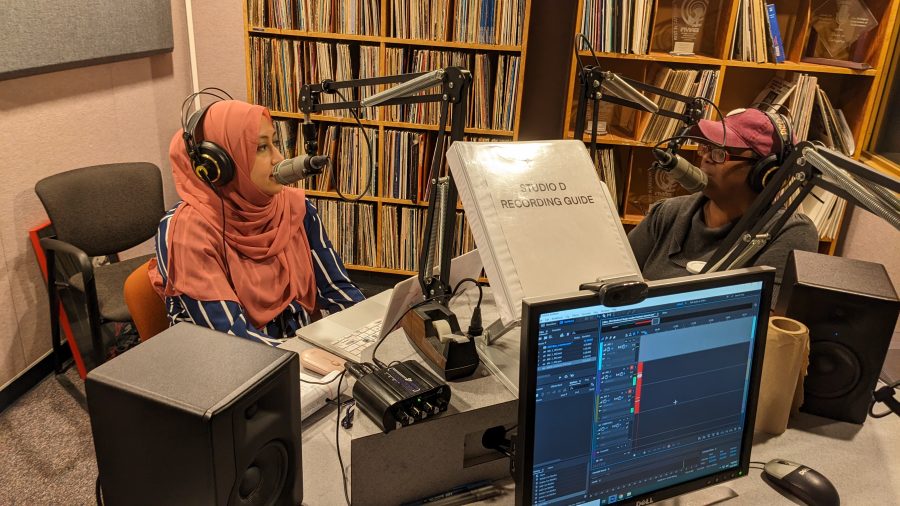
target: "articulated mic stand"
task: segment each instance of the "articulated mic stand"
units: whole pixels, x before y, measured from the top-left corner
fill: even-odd
[[[428,179],[430,188],[423,241],[419,260],[418,277],[424,299],[423,304],[410,311],[403,319],[401,324],[410,340],[421,354],[447,379],[462,378],[474,372],[479,363],[473,339],[462,334],[456,317],[448,307],[453,288],[449,285],[450,265],[453,249],[458,191],[451,176],[440,176],[444,163],[445,145],[463,139],[467,110],[467,98],[472,79],[469,71],[456,67],[449,67],[430,72],[343,81],[327,81],[317,84],[303,86],[300,96],[300,109],[306,116],[302,130],[307,153],[313,155],[317,152],[316,127],[311,121],[310,114],[329,110],[352,109],[367,107],[437,102],[441,104],[436,145]],[[320,103],[321,93],[332,94],[341,89],[362,87],[389,83],[402,83],[361,100]],[[415,96],[409,95],[437,85],[441,86],[440,93]],[[448,115],[451,121],[449,142],[445,139]]]
[[[590,154],[592,161],[596,160],[599,113],[599,102],[603,101],[679,120],[684,124],[678,135],[670,139],[666,151],[654,149],[654,154],[658,160],[652,167],[668,172],[675,168],[676,160],[674,156],[687,138],[688,131],[703,118],[706,108],[706,99],[699,97],[691,97],[602,70],[597,66],[588,66],[581,67],[579,78],[581,85],[576,112],[574,137],[583,140],[588,102],[591,102],[592,114],[590,144]],[[654,102],[638,91],[640,90],[684,104],[684,112],[662,109]]]
[[[900,189],[900,180],[876,171],[861,163],[816,143],[800,142],[785,162],[775,173],[770,181],[703,268],[702,272],[713,272],[744,267],[778,234],[792,214],[815,187],[819,187],[862,207],[887,221],[900,231],[900,201],[896,194]],[[783,214],[776,220],[772,221],[776,214],[784,208]]]

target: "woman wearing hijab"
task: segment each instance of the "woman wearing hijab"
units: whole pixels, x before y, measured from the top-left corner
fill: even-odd
[[[176,189],[182,200],[161,219],[156,239],[156,260],[150,264],[149,274],[155,289],[164,298],[171,325],[184,321],[273,345],[280,344],[281,339],[293,336],[298,328],[310,323],[313,314],[339,311],[365,298],[352,282],[326,234],[315,208],[300,189],[282,186],[271,177],[273,166],[284,159],[274,143],[275,131],[267,108],[229,99],[213,103],[205,113],[198,141],[213,142],[225,150],[234,162],[235,174],[231,181],[217,189],[195,175],[181,130],[172,138],[169,151]]]

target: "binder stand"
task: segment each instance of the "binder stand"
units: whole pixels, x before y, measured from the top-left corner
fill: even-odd
[[[418,276],[425,304],[409,312],[401,322],[401,326],[420,355],[448,380],[461,378],[471,375],[479,365],[474,339],[462,333],[455,316],[448,307],[453,288],[449,286],[450,267],[454,238],[458,192],[451,176],[440,176],[444,163],[445,145],[463,139],[467,110],[467,99],[472,80],[471,72],[458,67],[449,67],[435,71],[343,81],[327,80],[317,84],[303,86],[300,93],[300,110],[305,116],[302,131],[307,154],[315,155],[317,150],[317,132],[309,114],[328,110],[357,109],[361,107],[441,102],[437,139],[429,177],[430,188],[423,241],[419,261]],[[392,83],[401,83],[394,87],[361,100],[344,100],[339,90]],[[321,93],[341,95],[342,102],[320,103]],[[439,93],[409,96],[419,91],[440,85],[441,89]],[[451,122],[449,143],[445,140],[448,118]],[[434,270],[439,267],[439,274],[435,277]],[[447,325],[435,324],[443,320]]]

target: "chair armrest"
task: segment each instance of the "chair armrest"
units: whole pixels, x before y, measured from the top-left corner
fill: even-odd
[[[69,243],[49,237],[39,239],[41,246],[46,250],[62,253],[72,258],[83,277],[83,278],[86,287],[88,282],[93,279],[93,265],[90,258],[84,251]],[[56,267],[48,265],[48,270]]]

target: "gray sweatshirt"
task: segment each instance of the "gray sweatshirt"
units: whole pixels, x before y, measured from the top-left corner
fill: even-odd
[[[736,221],[717,228],[710,228],[704,223],[703,208],[708,199],[701,193],[667,199],[652,207],[648,215],[628,234],[628,238],[644,277],[649,280],[669,278],[690,275],[686,268],[687,262],[695,260],[705,261],[709,259],[735,225]],[[795,213],[785,224],[779,233],[748,265],[768,265],[776,268],[776,287],[780,285],[782,275],[789,252],[795,249],[814,252],[818,249],[818,234],[814,225],[805,215]]]

